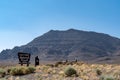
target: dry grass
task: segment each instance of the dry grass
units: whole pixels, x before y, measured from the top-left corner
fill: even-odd
[[[30,77],[35,79],[33,80],[120,80],[120,65],[114,64],[89,64],[81,62],[77,63],[75,63],[71,65],[69,64],[61,64],[57,65],[57,67],[53,65],[55,64],[49,65],[51,64],[47,65],[41,65],[36,67],[36,70],[34,74],[33,75],[35,76],[30,76]],[[69,66],[75,69],[76,71],[77,76],[73,76],[69,77],[66,76],[64,70]],[[20,80],[23,80],[21,79],[22,77],[22,76],[18,76],[20,77]],[[31,80],[29,79],[24,79],[27,80]],[[25,75],[24,78],[26,78]],[[29,72],[28,70],[27,72]]]
[[[36,70],[35,69],[34,67],[14,67],[12,68],[7,70],[10,75],[24,75],[32,73]]]
[[[0,78],[5,76],[6,74],[4,69],[0,68]]]

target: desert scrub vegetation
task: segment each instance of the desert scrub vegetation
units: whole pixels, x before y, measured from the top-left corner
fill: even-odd
[[[114,79],[116,78],[111,75],[102,75],[100,78],[100,80],[120,80],[118,79]]]
[[[52,66],[51,68],[51,65],[42,65],[37,67],[37,71],[39,72],[43,72],[40,75],[38,74],[41,80],[52,80],[50,79],[59,80],[67,80],[65,79],[70,78],[70,80],[75,80],[75,79],[72,78],[76,78],[76,80],[115,80],[120,80],[120,65],[116,64],[92,64],[77,62],[78,63],[68,64],[67,63],[65,64],[59,63],[59,66],[54,66],[54,67]]]
[[[31,66],[29,67],[28,68],[28,69],[30,73],[34,73],[36,69],[34,69],[36,68]]]
[[[96,73],[98,76],[102,75],[102,71],[98,69],[96,69]]]
[[[12,68],[7,70],[8,72],[8,74],[13,75],[23,75],[33,73],[36,69],[33,67],[12,67]]]
[[[0,78],[5,76],[6,74],[5,70],[1,68],[0,69]]]
[[[9,76],[12,76],[16,78],[16,77],[18,77],[13,75],[17,75],[21,78],[19,79],[22,80],[23,77],[26,80],[30,80],[30,79],[33,80],[120,80],[120,65],[116,64],[91,64],[78,62],[76,63],[71,64],[67,63],[63,64],[64,63],[59,63],[59,65],[57,66],[53,66],[56,64],[53,64],[41,65],[34,68],[35,67],[12,67],[12,68],[10,67],[5,69]],[[31,77],[28,79],[27,79],[26,79],[25,76],[29,77],[28,76]],[[35,72],[34,71],[36,72],[34,74],[30,74],[29,73]],[[18,75],[24,75],[24,76],[24,77],[21,76]],[[28,74],[30,75],[27,75],[24,74]]]
[[[73,75],[77,75],[77,71],[73,68],[69,66],[67,67],[66,67],[64,71],[65,75],[69,77]]]

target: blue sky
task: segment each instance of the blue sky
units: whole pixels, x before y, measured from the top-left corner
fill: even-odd
[[[29,42],[34,39],[34,38],[43,34],[52,29],[57,30],[66,30],[70,28],[72,28],[82,30],[92,31],[110,34],[111,35],[120,38],[120,0],[0,0],[0,51],[4,49],[10,48],[10,49],[14,47],[14,46],[18,46],[23,45]]]

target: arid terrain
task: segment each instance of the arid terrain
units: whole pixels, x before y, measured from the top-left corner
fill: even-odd
[[[27,68],[29,67],[23,66],[21,67],[20,65],[10,66],[6,66],[2,67],[1,65],[0,72],[0,76],[1,76],[0,80],[120,80],[120,65],[116,64],[90,64],[82,62],[78,62],[72,61],[74,62],[57,62],[53,64],[40,64],[39,66],[35,67],[32,65],[30,65],[29,70],[30,68],[30,72]],[[20,71],[24,70],[23,73]],[[16,72],[15,70],[16,68]]]
[[[4,62],[10,61],[14,62],[12,61],[18,60],[18,52],[23,52],[32,54],[31,55],[31,61],[34,61],[34,58],[39,55],[40,61],[57,61],[69,59],[70,60],[77,59],[82,61],[93,62],[93,61],[99,63],[97,62],[110,63],[116,63],[120,62],[120,39],[109,35],[108,34],[93,32],[89,31],[85,31],[73,29],[69,29],[64,31],[56,30],[51,30],[41,36],[39,36],[37,37],[27,44],[22,46],[17,46],[12,49],[8,49],[4,50],[0,53],[0,61],[2,60],[6,61]]]
[[[119,66],[120,58],[120,39],[111,36],[106,34],[93,32],[83,31],[72,29],[70,29],[65,31],[51,30],[43,35],[36,38],[34,40],[27,44],[19,47],[14,47],[13,49],[9,49],[3,50],[0,54],[0,80],[120,80],[120,64]],[[29,67],[26,67],[26,65],[22,66],[18,63],[18,52],[24,52],[29,53],[31,54],[30,63],[31,63]],[[34,61],[36,56],[39,56],[40,61],[40,65],[36,67],[34,65]]]

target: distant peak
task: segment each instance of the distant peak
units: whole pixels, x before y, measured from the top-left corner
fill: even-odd
[[[76,29],[68,29],[67,31],[73,32],[74,31],[80,31]]]
[[[66,30],[64,31],[72,32],[81,31],[76,29],[71,28],[71,29]],[[59,32],[60,31],[61,32],[63,30],[51,30],[48,32]]]
[[[58,31],[56,30],[52,30],[48,31],[48,32],[52,33]]]
[[[52,32],[56,30],[51,30],[48,32]]]
[[[76,29],[70,28],[72,29],[68,29],[68,31],[76,31]]]

